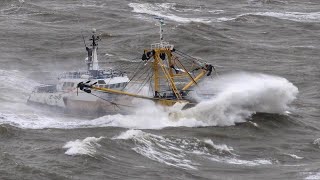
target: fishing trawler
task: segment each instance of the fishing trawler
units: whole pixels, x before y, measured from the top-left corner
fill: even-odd
[[[178,50],[171,44],[163,40],[163,32],[164,18],[155,18],[159,20],[160,34],[160,42],[152,44],[150,48],[144,50],[141,60],[141,63],[133,77],[138,77],[143,80],[141,84],[140,90],[146,86],[150,93],[139,93],[139,91],[134,92],[114,89],[99,86],[94,83],[80,82],[77,86],[80,90],[89,93],[100,92],[111,95],[126,96],[135,98],[151,100],[152,101],[163,106],[172,106],[178,103],[188,107],[193,106],[196,102],[189,94],[193,91],[192,88],[197,85],[199,81],[212,74],[213,70],[216,72],[214,67],[210,64],[201,61]],[[134,78],[131,78],[126,87],[129,87]]]
[[[90,39],[91,43],[89,47],[85,44],[85,40],[83,37],[88,56],[85,60],[88,70],[67,72],[62,74],[58,77],[58,84],[43,84],[34,88],[28,99],[28,103],[35,104],[43,106],[44,105],[57,108],[69,112],[97,114],[115,113],[119,110],[114,107],[114,102],[119,101],[120,96],[115,96],[111,94],[102,93],[98,91],[94,93],[89,94],[82,91],[78,91],[77,85],[81,82],[93,83],[95,87],[119,90],[124,88],[129,80],[126,73],[116,70],[110,69],[104,70],[99,68],[99,62],[97,54],[99,36],[96,35],[96,31],[94,28]],[[121,101],[124,101],[123,97]]]

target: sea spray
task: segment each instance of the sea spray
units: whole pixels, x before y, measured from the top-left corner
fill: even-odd
[[[16,101],[24,101],[28,95],[32,92],[32,90],[35,86],[39,85],[38,83],[28,78],[21,72],[17,70],[1,70],[0,68],[0,85],[1,87],[0,92],[2,95],[7,97],[9,101],[13,99],[16,99]]]
[[[182,110],[182,105],[178,104],[172,107],[168,108],[161,107],[150,101],[146,101],[137,108],[134,114],[122,116],[117,116],[109,125],[129,128],[148,129],[157,129],[170,126],[185,126],[189,127],[208,126],[229,126],[240,122],[244,122],[255,113],[259,112],[283,114],[290,109],[288,106],[296,97],[298,90],[291,82],[284,78],[276,76],[257,73],[240,72],[230,74],[222,75],[217,78],[201,83],[195,90],[200,92],[205,90],[207,93],[214,94],[210,97],[203,98],[202,96],[194,97],[200,102],[195,107],[188,109]],[[102,116],[101,120],[107,118]],[[108,118],[112,118],[110,115]]]
[[[265,74],[241,72],[224,75],[205,83],[200,84],[198,88],[200,91],[205,89],[215,95],[208,99],[197,97],[201,102],[194,107],[180,112],[180,117],[189,118],[194,118],[198,120],[214,126],[218,125],[222,126],[233,125],[239,122],[243,122],[253,114],[257,112],[274,113],[282,114],[289,109],[288,105],[295,99],[298,92],[298,89],[290,82],[284,78]]]

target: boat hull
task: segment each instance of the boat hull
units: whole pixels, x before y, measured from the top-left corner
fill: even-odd
[[[120,113],[124,114],[129,113],[133,108],[130,106],[132,98],[126,97],[121,97],[98,92],[94,95],[83,92],[67,92],[69,93],[63,92],[56,92],[54,93],[33,93],[29,96],[28,103],[34,105],[53,109],[65,112],[66,113],[95,116],[99,117],[108,114],[115,114]]]

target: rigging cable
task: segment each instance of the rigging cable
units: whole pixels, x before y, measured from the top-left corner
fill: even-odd
[[[142,67],[144,68],[140,70],[138,69],[137,68],[137,72],[136,76],[134,78],[139,79],[144,75],[151,69],[145,67],[148,67],[146,66],[144,67]],[[137,73],[140,72],[142,73],[140,75]],[[130,82],[134,79],[132,78]],[[143,72],[140,71],[145,71]],[[139,75],[138,77],[137,75]],[[131,86],[132,88],[132,85]]]
[[[141,79],[143,75],[146,75],[146,78],[140,83],[143,84],[145,83],[145,81],[150,73],[151,70],[152,72],[152,70],[148,68],[144,68],[146,69],[146,71],[141,73],[139,77],[137,77],[137,79]],[[138,90],[137,94],[140,90],[139,91],[140,86],[138,89]]]
[[[91,93],[88,94],[90,94],[105,101],[111,103],[109,104],[114,105],[120,109],[119,106],[131,107],[135,107],[133,106],[131,106],[117,103],[110,101],[99,96],[95,94]]]
[[[144,86],[145,88],[145,85],[149,82],[151,82],[152,74],[151,76],[149,75],[153,73],[152,72],[150,69],[149,71],[146,78],[145,79],[142,84],[142,85],[138,91],[137,93],[138,95],[143,88]]]

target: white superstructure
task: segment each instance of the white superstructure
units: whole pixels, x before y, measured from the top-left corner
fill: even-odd
[[[117,111],[113,104],[114,101],[118,101],[120,98],[111,94],[101,93],[99,91],[89,94],[82,91],[78,91],[77,85],[81,82],[85,82],[89,81],[98,87],[102,87],[120,90],[124,89],[129,79],[125,73],[111,69],[105,70],[99,69],[99,62],[97,56],[97,51],[99,36],[95,36],[95,30],[93,30],[93,34],[90,40],[92,43],[90,47],[86,47],[88,54],[88,56],[85,61],[87,65],[87,71],[76,71],[63,73],[58,78],[58,84],[46,84],[35,87],[28,100],[29,103],[51,106],[61,108],[65,110],[76,111],[88,113],[95,113],[97,112],[106,113]]]

